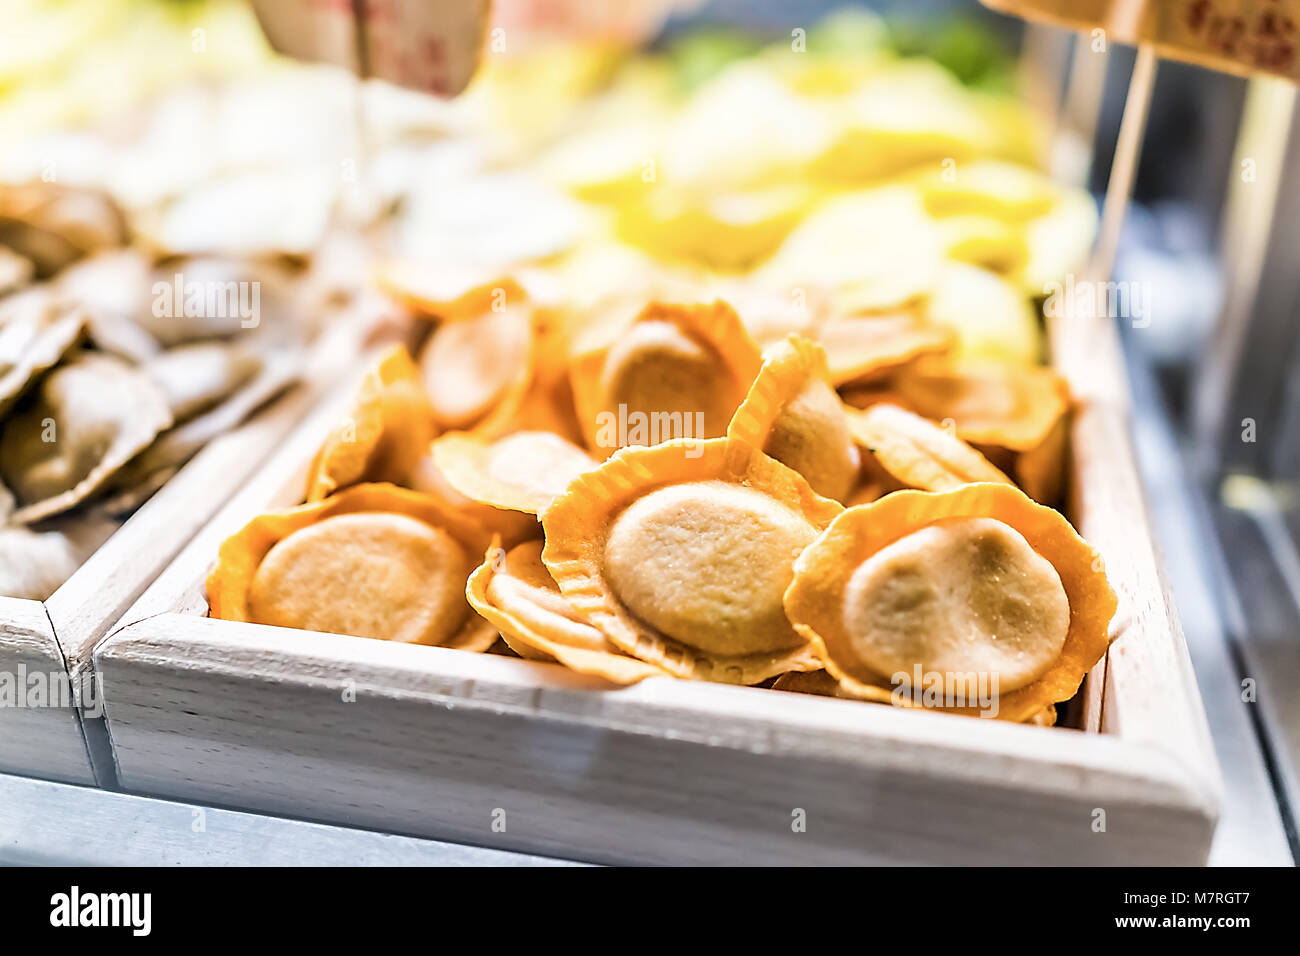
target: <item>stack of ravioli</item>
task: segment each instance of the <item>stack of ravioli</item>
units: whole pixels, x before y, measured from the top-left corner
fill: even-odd
[[[220,618],[546,660],[620,684],[667,676],[897,702],[896,688],[919,672],[956,676],[941,697],[947,710],[979,712],[956,683],[973,673],[990,677],[1003,719],[1049,721],[1106,649],[1115,600],[1097,554],[1053,507],[1038,502],[979,449],[985,448],[1048,495],[1059,493],[1067,396],[1051,372],[1000,376],[920,359],[874,367],[870,404],[855,408],[836,390],[823,345],[795,332],[762,351],[730,304],[648,304],[609,345],[573,356],[563,319],[506,281],[430,307],[443,317],[414,360],[402,345],[381,356],[313,460],[301,506],[260,516],[224,544],[207,586],[212,615]],[[662,425],[657,444],[617,444],[647,434],[617,425],[631,421]]]
[[[813,31],[806,51],[778,45],[733,62],[683,92],[658,53],[610,64],[603,53],[489,69],[469,99],[510,119],[500,161],[547,181],[583,212],[558,246],[553,221],[521,206],[498,243],[467,235],[474,249],[514,249],[512,256],[388,260],[375,280],[419,324],[413,351],[399,345],[375,360],[351,406],[315,455],[299,506],[257,517],[224,544],[207,586],[213,617],[544,660],[621,685],[655,677],[716,681],[1050,724],[1106,649],[1116,602],[1099,557],[1062,516],[1072,398],[1063,380],[1046,365],[1038,300],[1086,253],[1096,222],[1091,198],[1059,187],[1038,171],[1037,128],[1013,102],[965,87],[934,64],[878,51],[818,52]],[[939,692],[929,699],[898,691],[922,682]],[[996,700],[971,696],[971,674]]]
[[[210,279],[224,290],[226,282],[258,285],[273,311],[277,274],[269,267],[199,256],[160,263],[130,242],[127,217],[106,193],[50,182],[0,184],[0,596],[46,600],[123,521],[210,439],[231,429],[289,385],[297,373],[296,349],[282,340],[272,345],[267,329],[247,330],[239,313],[173,315],[158,305],[158,281],[166,288],[168,306],[176,273]]]

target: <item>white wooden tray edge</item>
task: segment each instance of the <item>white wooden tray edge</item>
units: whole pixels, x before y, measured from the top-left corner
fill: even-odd
[[[44,604],[39,601],[0,597],[0,681],[8,685],[0,688],[0,771],[38,775],[64,782],[84,784],[95,783],[78,711],[74,701],[66,664]]]

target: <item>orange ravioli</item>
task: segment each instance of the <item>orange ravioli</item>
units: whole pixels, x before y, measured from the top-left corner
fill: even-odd
[[[488,549],[483,563],[470,575],[466,593],[472,608],[499,629],[508,647],[527,659],[557,661],[576,672],[599,676],[618,684],[631,684],[652,676],[667,676],[663,669],[624,654],[596,628],[582,620],[562,594],[542,561],[542,541],[530,541],[506,551],[495,542]]]
[[[438,465],[430,447],[428,453],[417,463],[409,483],[413,490],[437,500],[443,507],[452,511],[481,529],[490,536],[496,534],[508,547],[540,534],[540,525],[535,515],[515,510],[505,509],[482,503],[464,495],[451,483]]]
[[[589,448],[601,458],[626,445],[652,445],[675,438],[707,439],[721,437],[763,363],[759,349],[732,308],[722,301],[706,305],[670,305],[650,303],[612,344],[575,356],[570,371],[578,417]]]
[[[747,396],[733,417],[726,436],[731,440],[744,441],[802,474],[818,494],[844,502],[857,484],[860,458],[841,400],[829,384],[825,353],[819,345],[794,334],[769,348],[762,367]]]
[[[534,310],[520,298],[497,310],[490,309],[473,317],[445,323],[436,328],[419,355],[419,369],[438,425],[443,429],[470,430],[493,437],[508,430],[526,395],[531,382],[535,355],[533,330]]]
[[[491,442],[465,433],[448,433],[435,440],[430,449],[433,462],[449,486],[468,499],[495,508],[537,515],[550,505],[578,475],[597,467],[597,462],[582,449],[553,433],[542,431],[519,431]]]
[[[305,501],[319,501],[339,490],[362,482],[389,482],[405,485],[436,432],[431,406],[421,383],[418,370],[404,347],[399,345],[382,355],[363,379],[351,413],[336,424],[317,453],[309,470]]]
[[[844,689],[858,697],[907,704],[934,678],[941,694],[929,705],[960,713],[988,715],[1011,721],[1027,721],[1051,704],[1069,699],[1109,645],[1108,625],[1117,605],[1097,554],[1058,512],[1035,503],[1010,484],[978,483],[943,492],[902,491],[843,513],[795,562],[795,579],[785,595],[786,611],[799,633],[807,637]]]
[[[923,416],[936,421],[952,420],[959,437],[972,444],[995,446],[1022,453],[1043,443],[1070,407],[1070,395],[1065,381],[1049,368],[1010,365],[990,360],[936,360],[923,360],[900,372],[892,386],[902,405]]]
[[[786,671],[814,669],[821,666],[785,616],[781,598],[792,579],[794,559],[842,509],[838,503],[816,495],[802,476],[744,442],[675,440],[655,446],[624,449],[578,479],[542,516],[545,534],[544,563],[573,608],[621,650],[680,677],[751,685]]]
[[[880,402],[864,411],[849,409],[849,428],[856,439],[881,466],[903,486],[929,491],[946,491],[974,482],[1011,483],[1010,479],[976,450],[948,431],[923,418],[895,405]]]
[[[923,355],[946,352],[954,345],[955,337],[951,330],[927,324],[909,312],[886,315],[849,315],[831,319],[819,325],[816,338],[825,350],[828,360],[828,372],[831,383],[836,387],[881,376],[902,366]]]
[[[217,564],[206,582],[211,617],[370,638],[484,651],[496,640],[496,630],[471,609],[464,595],[467,578],[487,540],[483,531],[432,498],[388,484],[360,484],[322,500],[256,518],[222,544]]]

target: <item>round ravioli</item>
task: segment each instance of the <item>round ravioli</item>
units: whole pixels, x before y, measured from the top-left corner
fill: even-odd
[[[584,450],[555,434],[543,431],[520,431],[490,442],[480,437],[460,432],[447,433],[433,442],[431,449],[433,462],[449,486],[470,500],[496,508],[538,515],[579,475],[598,466]]]
[[[584,621],[565,598],[542,561],[542,541],[528,541],[507,551],[496,542],[489,548],[482,565],[471,574],[466,592],[473,609],[499,629],[508,647],[527,659],[556,661],[577,672],[599,676],[619,684],[630,684],[652,676],[665,676],[667,671],[623,653],[606,639],[602,632]]]
[[[434,331],[419,356],[420,373],[433,410],[435,420],[441,429],[473,430],[491,437],[506,431],[524,401],[531,383],[534,358],[533,310],[520,299],[469,318],[443,323]]]
[[[407,485],[436,432],[432,410],[417,369],[404,347],[396,346],[377,359],[364,376],[351,410],[333,426],[310,466],[306,489],[306,501],[319,501],[339,490],[362,482],[388,482]]]
[[[540,525],[536,516],[527,512],[501,508],[480,502],[461,493],[448,479],[434,458],[432,448],[417,464],[410,478],[409,487],[418,492],[438,500],[445,507],[452,510],[488,533],[499,537],[507,547],[536,536],[540,533]]]
[[[34,522],[66,511],[96,492],[115,473],[173,423],[165,395],[149,376],[117,358],[88,352],[78,355],[42,377],[35,389],[19,403],[0,431],[0,477],[11,489],[20,505],[12,517],[18,523]]]
[[[977,483],[946,492],[901,491],[841,514],[795,563],[795,579],[785,595],[786,612],[798,631],[808,638],[846,691],[857,696],[1022,721],[1073,695],[1092,666],[1105,654],[1116,598],[1102,570],[1100,558],[1059,513],[1033,502],[1011,484]]]
[[[883,468],[903,486],[929,491],[946,491],[974,482],[1011,483],[1010,479],[992,464],[978,451],[945,429],[896,405],[880,402],[864,410],[848,409],[849,427],[854,437]]]
[[[677,438],[702,439],[722,437],[736,409],[744,399],[762,364],[761,353],[732,308],[719,300],[709,305],[680,306],[651,303],[610,346],[576,356],[570,371],[579,420],[589,448],[601,458],[627,445],[652,445]]]
[[[785,616],[781,597],[793,577],[793,560],[842,509],[836,502],[817,496],[802,476],[744,442],[676,440],[652,447],[624,449],[578,480],[542,515],[546,543],[542,559],[573,608],[621,650],[681,677],[750,685],[786,671],[814,669],[820,665]]]
[[[843,616],[856,659],[879,676],[908,675],[914,666],[945,674],[974,673],[996,675],[1000,690],[1013,691],[1037,679],[1061,653],[1069,623],[1069,603],[1055,569],[1008,524],[985,517],[943,518],[896,541],[867,558],[845,582]]]
[[[433,498],[383,483],[355,485],[321,501],[257,517],[221,546],[218,563],[206,582],[211,617],[393,641],[484,651],[496,640],[496,630],[471,609],[465,597],[466,581],[486,543],[484,532]]]
[[[858,482],[860,458],[842,402],[829,384],[825,354],[821,347],[800,336],[793,335],[769,348],[765,355],[763,366],[728,428],[728,439],[745,441],[803,475],[816,493],[844,503]]]

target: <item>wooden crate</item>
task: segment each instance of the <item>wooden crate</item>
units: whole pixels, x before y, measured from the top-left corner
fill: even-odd
[[[327,408],[308,422],[156,581],[96,652],[119,781],[130,790],[605,863],[952,863],[1197,864],[1205,861],[1216,819],[1220,784],[1203,711],[1150,535],[1126,426],[1126,390],[1114,327],[1104,322],[1075,322],[1053,329],[1054,359],[1084,402],[1073,424],[1073,518],[1102,553],[1122,602],[1111,652],[1088,679],[1077,703],[1081,730],[1033,727],[740,687],[657,678],[623,689],[549,664],[207,619],[203,583],[221,541],[259,512],[298,501],[307,463],[336,412]]]

